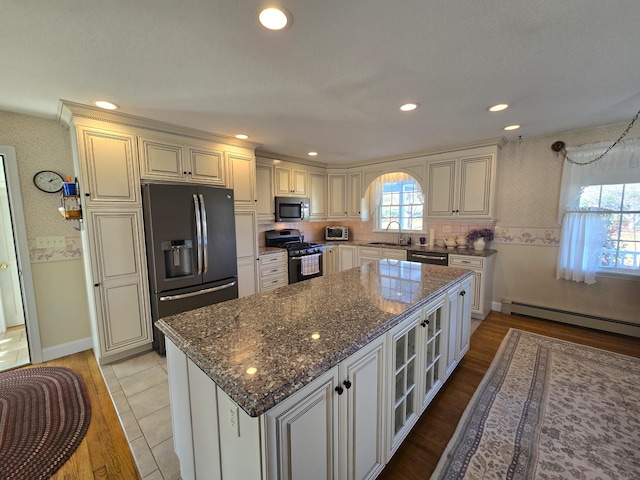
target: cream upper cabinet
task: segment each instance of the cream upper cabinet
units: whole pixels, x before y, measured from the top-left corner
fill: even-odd
[[[347,179],[346,174],[328,174],[328,187],[329,219],[347,219],[347,214],[346,185]]]
[[[76,131],[78,146],[78,157],[81,167],[80,173],[83,202],[86,207],[102,205],[133,204],[141,204],[136,143],[135,135],[128,133],[82,126],[78,126]]]
[[[308,175],[306,170],[276,166],[274,167],[275,182],[275,196],[307,196],[307,179]]]
[[[227,152],[228,176],[227,187],[234,190],[234,205],[237,207],[244,207],[255,208],[257,203],[255,169],[255,157],[237,153]]]
[[[225,186],[224,167],[224,151],[206,143],[198,145],[187,145],[187,156],[188,162],[186,168],[186,174],[189,178],[198,183],[221,186]]]
[[[347,207],[347,215],[349,219],[359,220],[361,218],[361,214],[360,207],[361,209],[362,187],[361,185],[362,181],[362,176],[360,172],[348,173],[348,184]]]
[[[105,211],[97,209],[88,209],[85,213],[86,229],[90,244],[91,267],[88,278],[94,291],[94,303],[96,323],[99,334],[99,351],[95,353],[100,364],[119,358],[114,355],[127,352],[137,347],[150,346],[152,338],[149,295],[146,268],[146,259],[142,221],[142,212],[139,208]]]
[[[154,138],[139,136],[138,141],[140,160],[140,175],[142,179],[152,179],[174,181],[182,181],[186,175],[183,168],[185,160],[185,147],[180,137],[174,137]]]
[[[219,186],[225,186],[225,157],[224,146],[209,142],[190,139],[179,135],[163,134],[158,134],[154,136],[139,136],[138,141],[140,160],[140,175],[141,179],[186,182]]]
[[[494,213],[495,179],[495,155],[479,155],[477,156],[462,157],[428,162],[428,174],[426,198],[427,208],[427,218],[493,219]]]
[[[311,220],[323,220],[327,218],[327,175],[323,173],[309,172],[308,176],[309,180],[309,188],[310,210],[309,216]]]
[[[257,199],[256,206],[258,221],[269,221],[273,222],[275,220],[274,213],[274,199],[273,176],[273,167],[269,165],[256,164],[256,181]]]

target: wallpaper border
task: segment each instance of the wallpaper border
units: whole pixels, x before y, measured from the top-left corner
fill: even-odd
[[[65,248],[36,248],[36,239],[28,239],[28,244],[30,260],[31,263],[41,263],[55,261],[78,260],[83,258],[82,251],[82,243],[80,237],[65,237]]]
[[[527,245],[544,246],[549,246],[558,247],[560,243],[561,229],[557,228],[518,227],[509,227],[497,226],[495,230],[494,241],[497,244]]]

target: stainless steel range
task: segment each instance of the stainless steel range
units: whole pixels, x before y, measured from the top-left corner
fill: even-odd
[[[273,247],[286,248],[288,253],[288,270],[289,284],[317,277],[322,276],[323,272],[322,261],[323,259],[322,246],[318,244],[303,241],[303,237],[298,229],[287,229],[283,230],[270,230],[265,232],[266,240],[266,246]]]

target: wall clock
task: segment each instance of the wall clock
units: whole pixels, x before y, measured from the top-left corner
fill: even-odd
[[[52,193],[59,192],[63,187],[63,179],[61,175],[53,171],[44,170],[39,172],[34,175],[33,180],[36,187],[42,191],[48,193]]]

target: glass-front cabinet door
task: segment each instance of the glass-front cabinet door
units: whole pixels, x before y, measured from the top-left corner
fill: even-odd
[[[445,362],[443,356],[443,345],[444,337],[443,328],[445,319],[446,297],[442,296],[441,298],[433,302],[423,310],[423,319],[420,324],[421,326],[421,343],[422,357],[420,363],[421,373],[424,387],[421,389],[422,395],[422,407],[421,411],[424,410],[443,384],[445,375]]]
[[[390,451],[394,452],[418,419],[419,411],[418,375],[420,375],[418,350],[420,330],[421,314],[417,313],[415,317],[404,322],[398,326],[391,336],[390,369],[392,381],[390,391],[391,395],[388,404],[392,410],[388,416],[390,420],[389,430],[390,438]]]

